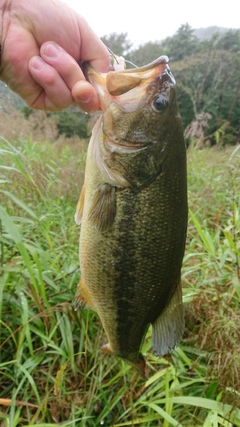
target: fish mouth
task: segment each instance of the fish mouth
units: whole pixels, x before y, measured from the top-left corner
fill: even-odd
[[[96,74],[104,74],[102,75],[108,74],[114,72],[114,73],[129,74],[139,72],[145,72],[159,66],[163,64],[167,65],[169,63],[169,59],[167,55],[162,55],[150,63],[146,65],[143,66],[130,69],[124,69],[120,71],[111,70],[109,73],[101,73],[94,69],[88,62],[84,62],[82,65],[82,70],[85,76],[86,80],[90,81],[91,77],[90,76],[93,71],[94,70]]]
[[[169,58],[165,55],[163,55],[146,65],[138,68],[130,69],[126,69],[119,71],[110,71],[107,73],[101,73],[96,70],[88,63],[84,63],[82,67],[86,80],[90,82],[95,88],[100,98],[100,100],[107,96],[116,97],[124,94],[137,87],[154,79],[159,75],[163,74],[170,71],[168,64]]]
[[[122,72],[133,73],[137,71],[140,72],[145,72],[159,66],[160,65],[166,65],[169,63],[169,59],[168,56],[164,55],[162,55],[147,65],[136,68],[125,70]]]

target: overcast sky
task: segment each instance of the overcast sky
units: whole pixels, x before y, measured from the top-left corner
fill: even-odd
[[[238,0],[177,0],[116,0],[62,0],[67,4],[84,16],[97,35],[102,36],[114,32],[118,33],[127,32],[130,40],[136,45],[150,41],[162,40],[168,36],[173,35],[181,25],[188,22],[191,27],[198,28],[212,26],[218,26],[230,28],[240,28],[239,9]]]

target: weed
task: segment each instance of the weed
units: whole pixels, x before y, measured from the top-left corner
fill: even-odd
[[[53,427],[58,425],[75,427],[114,426],[142,426],[147,427],[164,426],[210,427],[220,426],[229,427],[240,426],[239,397],[239,299],[240,295],[239,272],[239,189],[239,150],[189,150],[189,198],[190,212],[188,238],[182,274],[186,312],[186,328],[183,341],[170,357],[158,358],[151,353],[151,329],[147,335],[143,349],[147,356],[148,380],[144,383],[129,366],[117,358],[102,356],[98,350],[106,340],[98,317],[92,312],[73,310],[73,300],[79,279],[78,250],[79,229],[72,220],[82,183],[86,153],[84,143],[60,141],[54,144],[18,140],[10,143],[2,138],[0,146],[0,192],[1,196],[0,215],[0,319],[0,427],[31,426]]]

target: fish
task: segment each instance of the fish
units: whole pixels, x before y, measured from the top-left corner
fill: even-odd
[[[111,354],[121,358],[135,368],[142,376],[146,378],[146,362],[141,350],[148,329],[152,324],[152,346],[154,354],[162,356],[172,352],[182,339],[184,328],[184,312],[182,298],[181,270],[185,247],[188,214],[187,191],[186,149],[183,134],[183,128],[178,106],[175,81],[168,64],[168,57],[163,55],[149,64],[135,69],[122,69],[101,74],[86,62],[83,67],[86,78],[94,87],[99,97],[102,114],[94,127],[88,148],[84,183],[77,206],[75,217],[76,224],[81,224],[79,251],[81,278],[77,288],[75,300],[75,309],[82,308],[93,310],[98,313],[109,342],[101,348],[103,354]]]

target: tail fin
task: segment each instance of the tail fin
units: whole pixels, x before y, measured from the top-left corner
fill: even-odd
[[[152,344],[154,352],[157,356],[162,356],[172,351],[181,341],[184,329],[184,313],[182,299],[182,295],[181,280],[180,278],[175,292],[172,298],[167,306],[153,324]]]

